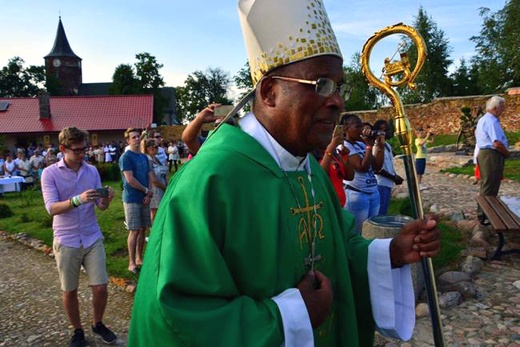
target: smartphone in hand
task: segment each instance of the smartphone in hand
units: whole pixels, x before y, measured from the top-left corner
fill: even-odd
[[[103,198],[107,198],[109,194],[109,191],[107,187],[103,187],[101,188],[97,188],[96,190],[100,195]]]
[[[214,109],[214,116],[217,117],[223,117],[227,116],[228,113],[232,111],[233,107],[233,105],[220,105]]]

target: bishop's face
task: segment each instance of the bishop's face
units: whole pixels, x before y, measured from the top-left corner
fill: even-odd
[[[331,140],[334,128],[344,107],[342,96],[338,91],[326,97],[317,94],[315,85],[299,83],[280,79],[271,79],[273,98],[271,108],[271,115],[260,120],[273,137],[287,150],[294,155],[303,156],[318,148],[325,148]],[[294,78],[314,81],[320,78],[327,78],[332,80],[337,84],[344,83],[344,75],[342,67],[342,59],[335,56],[321,56],[294,63],[280,70],[279,74],[284,77]],[[272,75],[277,75],[275,70]]]

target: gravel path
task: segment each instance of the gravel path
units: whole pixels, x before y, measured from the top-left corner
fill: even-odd
[[[73,330],[64,312],[61,297],[61,291],[58,276],[54,259],[19,243],[0,236],[0,347],[14,346],[18,347],[27,346],[67,346]],[[118,336],[117,344],[125,347],[127,337],[133,296],[119,288],[110,285],[108,304],[104,319],[107,326],[111,327]],[[92,318],[91,309],[91,292],[87,285],[86,276],[82,274],[79,291],[81,316],[83,325],[88,342],[88,346],[100,346],[104,345],[100,339],[95,338],[90,328]]]
[[[67,346],[72,330],[63,311],[59,282],[54,260],[40,252],[8,239],[0,233],[0,347],[47,346]],[[458,306],[441,310],[447,347],[471,346],[520,347],[520,255],[505,256],[503,261],[486,261],[483,269],[473,280],[479,291],[478,298],[468,299]],[[474,199],[478,192],[478,187],[467,177],[452,177],[437,172],[439,167],[448,166],[450,161],[462,159],[438,155],[436,166],[429,166],[422,181],[431,188],[422,192],[425,211],[433,210],[448,214],[454,211],[461,211],[469,222],[474,222],[476,211]],[[126,345],[133,295],[110,284],[108,305],[104,320],[118,335],[118,346]],[[417,320],[415,332],[411,341],[401,342],[378,339],[377,346],[394,347],[433,346],[429,317]],[[89,346],[102,346],[101,340],[95,338],[89,327],[91,318],[90,307],[90,293],[83,275],[79,291],[82,318]],[[503,182],[500,195],[520,196],[520,182]],[[397,190],[395,194],[404,194],[404,187]],[[489,241],[496,244],[496,236]],[[520,247],[520,236],[515,240]],[[430,160],[430,164],[434,164],[436,160]]]

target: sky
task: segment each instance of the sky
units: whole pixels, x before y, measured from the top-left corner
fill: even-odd
[[[229,0],[90,0],[86,1],[70,0],[24,0],[6,1],[2,4],[2,35],[0,49],[0,67],[6,66],[9,59],[19,55],[25,62],[25,67],[32,65],[44,65],[44,57],[52,50],[60,14],[71,49],[82,59],[83,83],[110,82],[115,69],[120,64],[135,64],[135,54],[147,52],[156,57],[157,61],[164,65],[160,72],[168,86],[181,86],[189,74],[209,68],[221,68],[232,77],[243,67],[247,59],[237,12],[237,1]],[[468,38],[479,35],[483,20],[479,15],[479,8],[487,6],[493,13],[503,8],[507,0],[372,0],[323,0],[344,57],[345,65],[349,65],[353,55],[361,50],[364,43],[373,33],[387,26],[401,22],[412,25],[421,6],[444,33],[452,50],[451,59],[457,63],[462,58],[469,59],[474,53],[474,44]],[[374,72],[385,57],[394,55],[397,39],[387,38],[373,49]],[[287,11],[281,4],[279,11]]]

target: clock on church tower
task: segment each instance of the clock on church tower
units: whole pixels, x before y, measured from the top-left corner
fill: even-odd
[[[47,79],[51,78],[56,80],[58,87],[53,91],[50,92],[55,95],[75,95],[79,89],[82,79],[81,58],[76,55],[72,50],[69,43],[60,16],[53,48],[49,54],[44,57]]]

